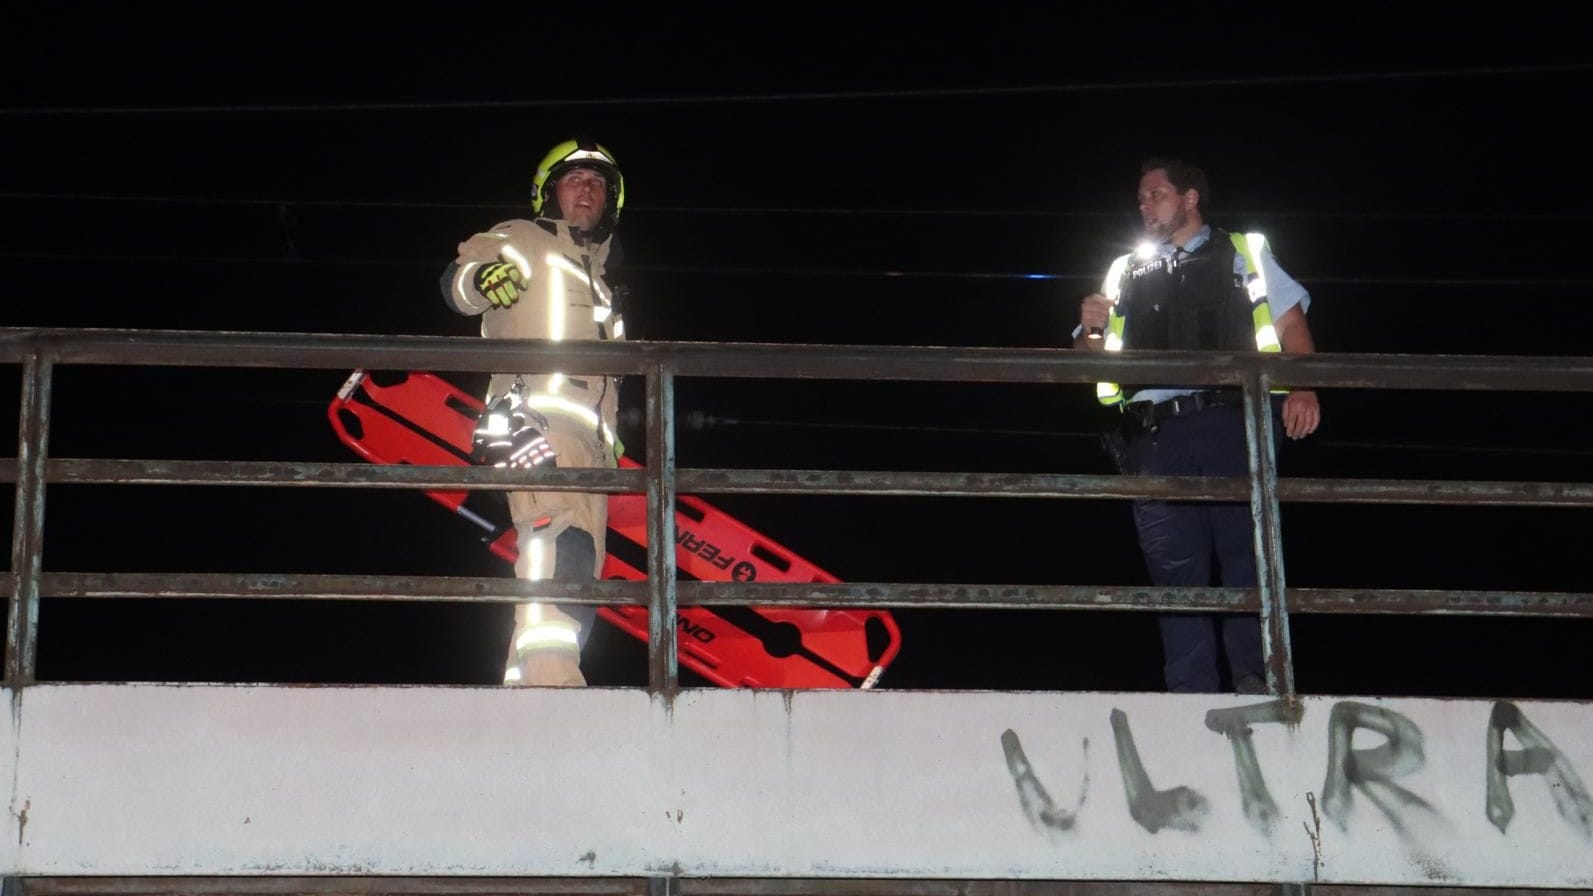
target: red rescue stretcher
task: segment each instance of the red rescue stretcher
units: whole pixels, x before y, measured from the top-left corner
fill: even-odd
[[[899,650],[900,631],[888,611],[731,607],[683,607],[677,612],[679,662],[720,686],[767,688],[872,688]],[[480,400],[429,372],[388,373],[356,370],[328,407],[329,420],[341,440],[370,462],[427,465],[466,465],[475,422],[483,406]],[[698,498],[678,495],[676,511],[676,566],[681,579],[717,581],[834,582],[838,579]],[[612,495],[609,504],[608,552],[601,574],[608,579],[645,580],[645,495]],[[487,532],[490,551],[512,564],[516,555],[516,532],[507,522],[495,523],[491,517],[507,513],[485,508],[489,493],[434,491],[426,494]],[[597,615],[644,642],[648,639],[647,608],[626,605],[600,608]],[[622,456],[620,466],[640,466]]]

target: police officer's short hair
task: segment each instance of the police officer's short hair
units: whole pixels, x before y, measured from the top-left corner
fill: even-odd
[[[1164,169],[1169,181],[1180,194],[1192,189],[1197,190],[1199,195],[1197,208],[1203,215],[1210,206],[1211,194],[1206,173],[1199,167],[1176,157],[1150,157],[1142,163],[1140,172],[1141,176],[1158,169]]]

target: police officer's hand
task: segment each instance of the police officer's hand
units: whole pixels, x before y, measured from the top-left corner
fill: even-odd
[[[475,289],[495,306],[505,308],[512,306],[520,297],[521,291],[525,285],[525,280],[517,265],[511,262],[501,260],[481,265],[475,273]]]
[[[1082,329],[1080,340],[1087,348],[1098,350],[1102,348],[1104,340],[1100,338],[1108,325],[1112,304],[1105,296],[1098,293],[1093,293],[1080,300],[1080,325]]]
[[[1298,439],[1309,435],[1317,429],[1320,422],[1320,409],[1316,393],[1311,390],[1293,390],[1285,397],[1282,407],[1282,418],[1286,435],[1292,439]]]

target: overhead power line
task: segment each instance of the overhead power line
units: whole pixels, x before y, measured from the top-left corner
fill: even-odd
[[[1425,70],[1231,77],[979,87],[727,94],[498,100],[294,104],[92,107],[41,107],[0,109],[0,117],[33,117],[360,112],[417,112],[532,109],[540,108],[743,104],[832,101],[864,101],[974,98],[1156,90],[1357,83],[1576,73],[1593,70],[1593,62],[1543,65],[1478,67]]]
[[[1073,272],[974,271],[698,266],[626,264],[625,271],[637,273],[698,276],[850,278],[887,279],[1013,281],[1071,281],[1099,283],[1101,271]],[[180,264],[388,267],[418,267],[439,270],[452,259],[442,256],[421,259],[317,258],[271,256],[142,255],[93,253],[0,252],[0,260]],[[1305,285],[1432,287],[1518,287],[1536,289],[1593,289],[1593,279],[1409,277],[1328,276],[1298,276]]]
[[[51,193],[42,192],[0,192],[0,201],[35,201],[131,203],[273,207],[471,210],[525,210],[526,203],[514,203],[371,200],[349,199],[274,199],[255,197],[215,197],[145,194]],[[917,217],[1118,218],[1132,218],[1132,212],[1073,209],[770,207],[669,205],[627,205],[627,214],[775,215],[780,216],[845,217],[892,216]],[[1263,219],[1520,221],[1569,222],[1593,220],[1593,212],[1457,212],[1443,211],[1389,212],[1385,211],[1343,212],[1296,210],[1241,210],[1224,211],[1224,216]]]
[[[507,204],[459,202],[326,199],[273,199],[254,197],[185,196],[152,194],[49,193],[42,192],[0,192],[0,200],[21,201],[106,202],[197,205],[229,205],[271,207],[284,206],[348,208],[373,208],[462,209],[525,208],[527,203]]]
[[[692,432],[734,427],[884,434],[899,436],[967,436],[983,438],[1023,438],[1067,440],[1090,443],[1098,441],[1103,433],[1100,428],[1024,428],[960,425],[942,423],[824,420],[783,418],[753,418],[719,414],[701,410],[682,410],[677,417],[678,429]],[[1555,458],[1593,458],[1593,448],[1517,444],[1511,445],[1404,440],[1358,440],[1323,438],[1318,433],[1309,444],[1313,448],[1355,451],[1385,451],[1428,452],[1454,455]],[[227,400],[247,404],[325,408],[326,400],[284,395],[270,395],[255,391],[242,396],[228,391]],[[619,424],[624,427],[645,426],[645,413],[638,407],[626,407],[619,411]],[[191,392],[154,394],[146,399],[171,404],[190,404],[194,398]]]

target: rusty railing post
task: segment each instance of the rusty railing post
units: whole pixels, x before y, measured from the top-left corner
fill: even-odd
[[[1274,432],[1269,391],[1270,379],[1264,372],[1252,370],[1247,372],[1243,385],[1246,416],[1246,441],[1251,478],[1250,501],[1261,615],[1263,653],[1269,693],[1287,699],[1294,698],[1293,668],[1285,590]]]
[[[649,689],[653,694],[673,695],[679,688],[677,628],[675,624],[678,603],[675,569],[675,437],[673,371],[665,362],[650,366],[646,374],[647,476],[646,508],[647,520],[647,568],[649,587]]]
[[[36,668],[36,641],[42,567],[42,542],[45,507],[45,470],[48,435],[52,364],[36,350],[24,360],[20,409],[17,477],[14,502],[14,521],[11,566],[15,576],[15,584],[9,606],[5,679],[11,687],[18,688],[34,682]]]

